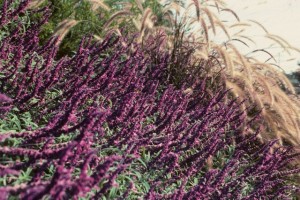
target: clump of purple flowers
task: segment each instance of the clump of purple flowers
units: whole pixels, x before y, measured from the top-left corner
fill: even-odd
[[[11,109],[11,105],[5,106],[5,105],[10,103],[11,101],[12,103],[12,99],[5,95],[6,94],[1,94],[0,92],[0,113],[1,113],[0,117],[6,113]]]
[[[24,34],[17,25],[10,34],[0,41],[1,78],[0,87],[0,106],[17,107],[16,115],[29,111],[39,128],[16,133],[8,132],[0,134],[0,178],[6,178],[6,183],[0,187],[0,198],[5,199],[11,196],[17,196],[22,199],[41,199],[45,197],[52,199],[77,199],[82,196],[91,199],[109,198],[130,199],[142,198],[147,199],[258,199],[262,197],[268,199],[282,199],[290,197],[291,192],[296,192],[298,188],[288,183],[287,176],[298,173],[299,169],[286,167],[297,154],[289,149],[277,147],[275,141],[263,145],[258,142],[255,134],[250,133],[250,123],[256,123],[256,119],[246,123],[244,114],[235,100],[224,101],[227,92],[223,88],[211,97],[205,86],[205,81],[198,80],[191,85],[184,85],[178,89],[168,84],[165,80],[170,55],[158,47],[152,51],[159,51],[160,55],[154,64],[143,52],[140,46],[129,39],[109,36],[101,43],[93,43],[90,37],[84,38],[75,56],[54,60],[57,49],[55,37],[43,46],[39,46],[38,41],[39,26],[46,21],[48,13],[44,8],[45,20],[30,27]],[[2,8],[0,30],[8,18],[6,8],[10,1],[4,0]],[[21,143],[16,146],[9,145],[8,139],[22,139]],[[22,4],[12,12],[23,12]],[[28,171],[26,179],[15,178],[21,176]]]

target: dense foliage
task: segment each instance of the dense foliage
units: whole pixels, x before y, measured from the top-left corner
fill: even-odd
[[[62,57],[65,55],[73,55],[77,48],[80,43],[81,38],[86,34],[93,34],[97,35],[102,36],[101,29],[104,23],[104,19],[108,18],[108,11],[103,9],[99,12],[94,12],[92,8],[91,1],[83,0],[67,0],[63,1],[59,0],[48,0],[43,2],[43,4],[41,4],[41,8],[44,5],[48,5],[52,12],[48,23],[43,25],[39,36],[41,40],[41,43],[45,43],[49,38],[60,31],[59,28],[64,25],[62,22],[66,22],[66,20],[74,20],[74,27],[70,26],[65,34],[65,38],[60,45],[60,48],[58,52],[57,57]]]
[[[280,67],[276,60],[272,55],[272,51],[267,48],[258,49],[253,38],[247,34],[250,29],[256,26],[260,27],[263,32],[261,35],[273,45],[287,53],[291,51],[300,51],[279,36],[269,33],[263,25],[254,20],[242,21],[235,12],[226,6],[226,2],[219,0],[189,1],[167,0],[105,0],[34,0],[27,6],[31,9],[48,5],[52,13],[48,22],[42,26],[39,36],[42,45],[53,35],[60,37],[57,43],[59,47],[57,58],[61,58],[65,55],[73,56],[82,37],[88,33],[93,35],[95,41],[102,41],[107,33],[123,36],[138,33],[135,39],[138,43],[142,43],[158,32],[162,32],[166,35],[167,45],[164,47],[172,53],[168,68],[168,81],[178,87],[192,76],[207,78],[208,87],[217,88],[221,80],[230,91],[230,95],[246,100],[241,104],[241,109],[254,105],[253,109],[248,109],[247,114],[251,117],[261,111],[263,130],[259,135],[265,141],[279,139],[280,144],[286,146],[299,146],[300,140],[298,136],[300,132],[300,102],[294,97],[297,91],[283,73],[273,66]],[[30,15],[30,19],[34,21],[43,15]],[[248,48],[248,53],[241,53],[240,48]],[[227,12],[232,20],[223,19]],[[258,59],[257,54],[261,58],[267,56],[265,61]],[[185,64],[190,58],[194,61]],[[143,52],[148,52],[148,48],[144,48]],[[215,37],[222,38],[220,42]]]
[[[51,15],[49,18],[48,23],[43,25],[39,35],[40,43],[45,43],[48,39],[54,35],[63,35],[63,39],[58,50],[57,57],[62,57],[66,55],[74,55],[82,37],[87,34],[93,35],[97,39],[104,37],[106,33],[115,29],[126,27],[126,31],[132,32],[136,30],[131,20],[133,14],[137,15],[141,13],[136,4],[137,1],[111,0],[107,1],[99,0],[40,0],[38,1],[33,1],[29,6],[30,9],[34,9],[38,7],[42,7],[48,5],[51,10]],[[162,5],[155,0],[149,0],[142,3],[146,7],[151,6],[154,12],[159,13],[158,20],[161,20],[158,22],[161,26],[164,20],[161,15]],[[36,14],[31,16],[31,20],[36,20],[42,17],[42,15]],[[127,15],[124,11],[125,4],[129,4]],[[122,18],[123,14],[127,17]]]
[[[200,79],[184,83],[179,89],[168,83],[168,69],[172,55],[164,51],[164,41],[159,40],[160,35],[154,35],[146,41],[143,48],[131,38],[135,36],[119,37],[107,35],[103,42],[93,43],[90,37],[83,38],[75,55],[55,60],[57,49],[57,38],[52,38],[44,46],[39,46],[39,33],[41,25],[47,22],[49,15],[47,8],[37,11],[46,17],[24,29],[23,22],[28,20],[25,10],[28,1],[23,1],[19,4],[10,5],[11,1],[5,0],[2,5],[2,11],[0,15],[0,119],[1,126],[0,141],[0,198],[39,199],[45,198],[56,199],[139,199],[257,199],[261,198],[278,199],[290,198],[294,192],[298,191],[298,187],[288,180],[288,175],[296,174],[299,170],[288,165],[296,155],[293,150],[277,146],[276,140],[263,145],[256,139],[259,129],[253,131],[250,127],[257,122],[258,115],[248,122],[236,99],[229,100],[224,97],[228,91],[221,87],[215,94],[206,88],[206,81]],[[145,46],[149,48],[146,54],[151,56],[145,56]]]

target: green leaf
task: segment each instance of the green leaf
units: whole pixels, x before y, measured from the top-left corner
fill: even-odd
[[[144,187],[147,193],[150,189],[150,186],[148,182],[144,181],[143,183],[142,181],[142,184]]]
[[[147,168],[147,166],[145,162],[140,158],[136,159],[146,168]]]

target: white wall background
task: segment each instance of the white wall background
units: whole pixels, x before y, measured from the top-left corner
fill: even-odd
[[[264,26],[270,33],[275,34],[282,37],[292,45],[300,49],[300,0],[224,0],[228,5],[228,7],[235,11],[241,19],[243,21],[248,19],[252,19],[257,21],[264,25]],[[300,59],[300,53],[293,52],[291,56],[273,47],[269,49],[276,58],[279,65],[287,72],[293,71],[299,67],[297,64]],[[263,39],[264,32],[257,29],[251,32],[247,31],[247,35],[253,37],[254,41],[259,41],[258,47],[268,47],[270,41]],[[285,61],[290,59],[295,57],[295,60],[289,61]]]

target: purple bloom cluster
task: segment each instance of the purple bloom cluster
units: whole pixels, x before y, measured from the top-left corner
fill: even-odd
[[[0,118],[2,118],[9,110],[10,112],[10,110],[12,106],[11,105],[7,105],[11,102],[12,102],[12,99],[8,97],[4,94],[1,94],[0,92]]]
[[[184,85],[178,89],[166,83],[165,79],[170,55],[160,50],[155,62],[145,55],[139,45],[125,38],[109,36],[101,43],[93,43],[89,37],[84,38],[75,56],[54,60],[57,50],[55,38],[42,47],[38,45],[39,24],[45,23],[48,14],[46,9],[39,11],[46,14],[45,20],[32,26],[23,34],[18,26],[11,34],[0,41],[0,70],[4,77],[0,79],[0,105],[18,107],[18,113],[30,112],[40,128],[35,130],[16,133],[4,133],[0,135],[0,157],[14,162],[0,162],[0,177],[10,177],[6,185],[0,187],[0,198],[5,199],[11,196],[17,196],[22,199],[41,199],[45,197],[52,199],[76,199],[83,197],[98,199],[109,194],[113,188],[119,188],[118,198],[140,197],[146,199],[233,199],[286,198],[298,188],[286,183],[285,176],[298,173],[299,169],[286,167],[296,155],[290,150],[275,145],[276,141],[263,145],[258,142],[255,134],[250,134],[250,125],[246,123],[244,114],[235,100],[224,101],[227,91],[221,90],[211,96],[205,86],[205,81],[198,80],[191,85]],[[134,171],[141,174],[149,186],[143,193],[136,193],[141,180],[132,175]],[[22,183],[15,184],[14,177],[31,168],[30,178]],[[10,18],[5,10],[9,1],[4,0],[1,16],[0,29]],[[23,139],[19,145],[14,147],[5,141],[9,139]],[[19,13],[23,11],[23,3],[14,11]],[[121,188],[120,177],[128,177]]]

